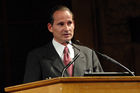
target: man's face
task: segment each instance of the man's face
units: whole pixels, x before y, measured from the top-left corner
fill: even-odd
[[[55,40],[60,43],[65,43],[66,41],[70,41],[72,38],[74,34],[74,23],[72,14],[68,11],[66,10],[61,11],[63,10],[58,10],[60,11],[56,11],[53,15],[54,21],[52,26],[49,22],[48,24],[48,28],[50,32],[52,32],[53,35]]]

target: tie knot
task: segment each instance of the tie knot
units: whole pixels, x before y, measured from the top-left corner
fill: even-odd
[[[64,61],[66,65],[71,61],[71,59],[69,53],[67,45],[64,49]]]
[[[68,48],[67,45],[64,49],[64,53],[68,53]]]

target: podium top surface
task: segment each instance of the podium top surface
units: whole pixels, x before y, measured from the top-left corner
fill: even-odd
[[[52,84],[63,83],[77,83],[86,82],[84,83],[89,82],[140,82],[140,76],[95,76],[93,77],[59,77],[50,79],[37,81],[29,83],[19,85],[7,87],[5,89],[6,92],[10,92],[22,90],[27,89],[39,87],[43,86],[47,86]]]

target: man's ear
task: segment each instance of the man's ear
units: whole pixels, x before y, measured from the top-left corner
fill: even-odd
[[[49,31],[52,32],[52,25],[53,24],[49,23],[47,25]]]

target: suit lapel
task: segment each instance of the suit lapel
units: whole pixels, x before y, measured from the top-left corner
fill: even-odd
[[[50,46],[49,51],[51,51],[47,53],[49,54],[48,58],[51,58],[51,66],[57,70],[56,72],[58,72],[62,73],[63,70],[65,66],[57,52],[54,47],[52,43],[50,43],[49,48]],[[66,71],[64,75],[65,76],[69,76],[68,72]],[[57,74],[59,73],[54,73]]]
[[[86,69],[86,61],[83,53],[81,52],[80,51],[80,55],[75,61],[74,66],[74,76],[83,76]],[[75,56],[78,52],[79,54],[79,51],[78,50],[74,48],[75,54]]]
[[[56,59],[55,57],[52,64],[54,68],[56,68],[62,75],[62,72],[65,66],[62,61],[60,57],[56,57]],[[68,71],[67,73],[67,69],[64,74],[64,76],[69,76]]]

